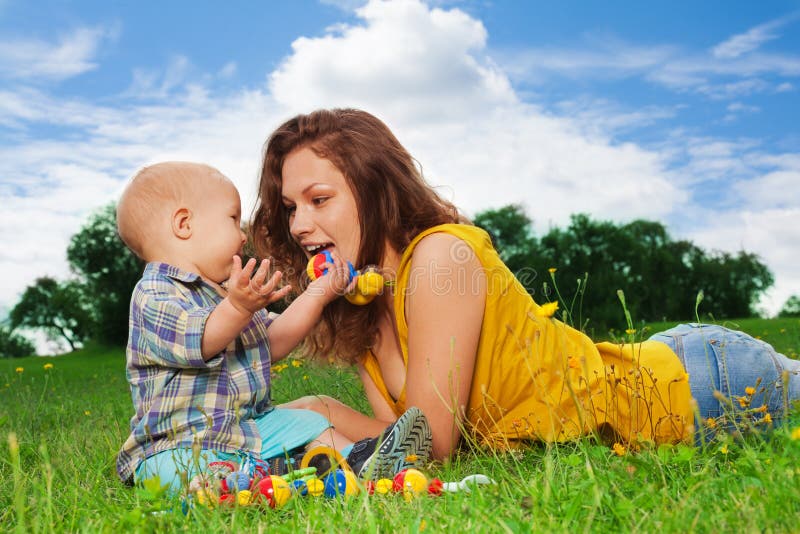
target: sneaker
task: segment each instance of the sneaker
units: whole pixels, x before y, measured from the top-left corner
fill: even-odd
[[[375,438],[368,438],[355,443],[346,460],[357,476],[370,479],[391,478],[399,471],[425,462],[429,459],[432,448],[432,435],[428,422],[421,410],[413,406],[402,414],[395,423],[387,427],[381,435]]]

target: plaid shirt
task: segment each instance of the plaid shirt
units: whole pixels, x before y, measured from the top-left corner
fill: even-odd
[[[135,413],[130,422],[131,433],[117,457],[117,470],[122,481],[130,481],[141,460],[162,451],[192,446],[195,442],[202,448],[225,452],[247,451],[258,456],[261,450],[261,438],[252,418],[271,410],[270,387],[270,355],[266,333],[270,321],[265,310],[259,311],[240,335],[224,350],[207,361],[201,356],[201,342],[207,318],[223,298],[197,275],[163,263],[148,263],[132,294],[127,352],[127,372]]]

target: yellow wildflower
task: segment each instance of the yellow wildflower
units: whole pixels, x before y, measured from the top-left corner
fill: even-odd
[[[729,452],[729,450],[727,444],[726,444],[721,447],[720,447],[719,451],[723,454],[728,454]]]
[[[614,453],[618,456],[624,456],[626,452],[626,447],[621,444],[617,442],[618,443],[614,443],[612,448]]]
[[[786,333],[786,329],[785,328],[781,328],[780,331],[780,333]]]
[[[745,408],[749,406],[750,402],[750,401],[747,397],[743,397],[737,396],[736,399],[740,405],[740,407]]]
[[[548,271],[550,274],[554,274],[557,270],[557,268],[553,267],[552,267],[548,269]]]
[[[16,373],[20,374],[24,372],[24,368],[22,367],[16,367],[15,370]]]
[[[762,405],[754,410],[755,412],[760,413],[766,412],[767,408],[767,406],[766,405]]]
[[[630,329],[626,329],[625,332],[628,335],[632,335],[636,333],[636,329],[628,328]]]
[[[791,439],[794,440],[800,440],[800,427],[796,427],[796,428],[792,430],[791,435]]]
[[[541,317],[552,317],[558,309],[558,302],[550,302],[542,305],[539,309],[537,315]]]
[[[308,380],[308,376],[306,375],[305,375],[301,378],[304,380]]]
[[[423,519],[420,520],[419,528],[419,532],[423,532],[426,529],[427,525],[426,521]]]
[[[297,368],[302,366],[302,362],[296,359],[293,359],[291,363],[293,367]]]
[[[750,386],[749,386],[745,388],[745,391],[746,395],[750,395],[751,396],[755,394],[755,388]]]
[[[43,369],[45,370],[49,370],[53,368],[55,366],[51,363],[47,363],[43,365]]]
[[[714,428],[716,428],[717,424],[716,420],[713,418],[709,417],[706,421],[706,426],[713,429]]]
[[[84,413],[85,416],[89,416],[91,415],[91,411],[87,410],[85,410]]]
[[[763,418],[763,422],[766,424],[772,424],[772,418],[770,413],[765,413],[764,417]]]

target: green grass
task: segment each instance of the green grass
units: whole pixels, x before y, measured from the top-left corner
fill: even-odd
[[[776,430],[769,439],[756,437],[735,441],[729,438],[704,448],[666,447],[617,456],[607,447],[586,439],[556,446],[537,445],[512,454],[498,455],[478,450],[463,451],[447,464],[428,465],[427,474],[452,482],[472,473],[486,473],[498,483],[469,494],[454,494],[405,502],[399,495],[338,499],[294,498],[281,510],[255,508],[217,509],[196,508],[189,516],[180,512],[180,503],[122,486],[114,471],[116,451],[125,438],[132,409],[124,373],[124,350],[92,345],[79,352],[56,358],[25,358],[0,362],[0,531],[39,532],[62,531],[160,531],[409,532],[513,532],[636,531],[641,532],[798,531],[797,518],[800,511],[800,440],[790,439],[797,422]],[[325,392],[365,411],[366,405],[358,378],[348,369],[305,364],[280,371],[274,382],[276,401],[281,402],[305,394]],[[797,319],[736,321],[739,328],[772,343],[785,354],[796,354],[800,345],[800,323]],[[13,433],[19,446],[11,448]],[[653,330],[673,324],[652,325]]]

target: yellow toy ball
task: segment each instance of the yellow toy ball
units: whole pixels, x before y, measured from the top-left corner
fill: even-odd
[[[407,469],[404,476],[402,488],[404,499],[408,501],[418,496],[426,494],[428,485],[428,479],[423,473],[415,469]]]
[[[323,481],[318,478],[314,478],[307,481],[306,483],[308,494],[316,497],[322,495],[324,492],[325,487]]]
[[[382,494],[387,494],[393,491],[393,480],[384,478],[378,480],[375,484],[375,493]]]
[[[237,493],[237,502],[239,506],[246,506],[250,504],[252,499],[252,493],[248,490],[242,490]]]

